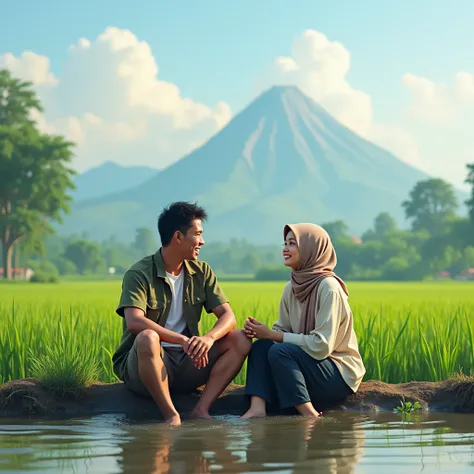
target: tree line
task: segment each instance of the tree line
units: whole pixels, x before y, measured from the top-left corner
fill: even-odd
[[[388,212],[382,212],[376,216],[372,227],[359,237],[351,235],[347,225],[341,220],[321,224],[329,233],[336,249],[338,260],[336,272],[345,279],[373,281],[380,280],[421,280],[435,278],[474,278],[474,164],[468,164],[465,182],[470,186],[470,194],[465,203],[469,214],[465,217],[457,214],[458,204],[453,185],[437,178],[422,180],[415,184],[408,197],[402,204],[406,217],[412,226],[408,229],[400,229],[395,220]],[[265,266],[256,273],[257,279],[266,280],[275,280],[288,279],[288,270],[281,267]]]
[[[35,272],[35,281],[58,281],[62,276],[67,277],[89,278],[94,277],[103,278],[116,276],[120,277],[132,264],[145,256],[155,253],[159,247],[159,241],[156,230],[149,228],[136,228],[133,240],[129,242],[122,242],[112,237],[100,242],[89,240],[86,235],[78,236],[69,236],[49,235],[44,239],[42,247],[34,253],[20,255],[18,259],[20,267],[29,268]],[[280,247],[276,245],[260,246],[252,245],[244,240],[234,239],[226,243],[206,243],[201,252],[200,258],[208,262],[218,274],[226,276],[234,276],[252,278],[263,265],[277,265],[280,261]]]
[[[75,172],[70,166],[75,145],[63,137],[41,133],[31,115],[43,109],[32,88],[32,84],[15,78],[6,70],[0,70],[0,239],[2,250],[0,257],[4,278],[12,279],[12,265],[16,268],[31,268],[45,280],[54,280],[59,275],[103,275],[111,273],[122,274],[135,260],[155,251],[158,245],[156,232],[148,228],[138,228],[133,242],[123,243],[113,238],[100,242],[93,242],[85,236],[60,237],[54,234],[51,222],[61,222],[62,215],[69,212]],[[466,183],[470,186],[470,195],[465,203],[458,203],[452,185],[438,178],[427,179],[416,183],[406,200],[401,204],[411,229],[400,229],[391,215],[383,212],[376,216],[372,227],[359,237],[350,235],[347,225],[342,221],[322,223],[331,236],[338,254],[337,272],[345,278],[356,280],[419,280],[441,274],[456,276],[474,267],[474,163],[467,165]],[[255,276],[260,279],[286,279],[289,271],[281,265],[281,247],[273,245],[254,245],[244,240],[234,239],[227,243],[208,243],[200,254],[219,274]],[[468,212],[466,217],[456,214],[460,204],[465,204]],[[319,223],[316,215],[313,221]]]

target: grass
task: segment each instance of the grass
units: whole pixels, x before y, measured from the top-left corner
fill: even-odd
[[[64,282],[57,285],[28,284],[0,285],[0,383],[15,379],[36,376],[55,390],[66,392],[69,387],[85,386],[95,379],[110,383],[116,379],[112,371],[111,357],[121,338],[121,319],[114,313],[120,292],[120,281],[101,282]],[[392,383],[420,380],[439,381],[459,373],[469,374],[474,365],[474,284],[467,282],[429,282],[423,283],[349,283],[350,301],[355,316],[355,327],[367,371],[365,379],[377,379]],[[252,315],[270,325],[277,317],[279,300],[284,283],[229,282],[225,281],[221,285],[230,299],[241,328],[246,317]],[[202,330],[210,328],[215,318],[203,312]],[[245,382],[245,367],[235,381],[241,383]]]
[[[95,353],[90,351],[87,345],[85,346],[77,342],[73,336],[75,331],[65,333],[63,329],[62,316],[58,319],[56,337],[54,346],[46,346],[44,354],[36,355],[29,349],[31,364],[31,375],[35,378],[40,380],[45,388],[60,396],[79,396],[83,388],[88,386],[100,378],[99,363]]]

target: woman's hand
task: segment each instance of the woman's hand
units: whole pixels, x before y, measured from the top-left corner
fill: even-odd
[[[264,324],[251,317],[249,317],[246,321],[244,326],[244,330],[248,338],[267,339],[271,339],[273,331]]]
[[[251,339],[255,337],[255,331],[251,328],[250,323],[249,325],[251,319],[254,319],[250,317],[248,317],[244,324],[244,331],[247,337],[248,337]],[[254,321],[256,321],[255,319]]]

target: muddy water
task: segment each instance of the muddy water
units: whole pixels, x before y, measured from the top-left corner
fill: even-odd
[[[431,414],[406,418],[393,414],[368,415],[328,414],[322,419],[310,421],[299,418],[275,418],[264,420],[243,421],[232,417],[216,419],[212,421],[187,421],[178,429],[171,429],[153,420],[134,420],[118,415],[107,415],[84,419],[39,422],[0,419],[0,472],[55,473],[63,472],[92,473],[240,473],[253,472],[306,473],[400,473],[404,474],[440,472],[453,473],[474,473],[474,415]]]

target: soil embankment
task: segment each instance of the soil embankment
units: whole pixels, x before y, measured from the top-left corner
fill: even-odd
[[[39,382],[32,379],[24,379],[6,383],[0,387],[0,417],[29,417],[33,416],[62,417],[72,417],[89,416],[108,413],[122,413],[132,416],[143,416],[160,418],[160,414],[154,402],[150,399],[137,396],[126,389],[123,383],[103,384],[95,384],[75,396],[59,397],[44,389]],[[401,384],[389,384],[378,381],[368,381],[362,383],[358,392],[340,403],[324,408],[325,412],[332,410],[367,411],[391,411],[398,406],[402,400],[420,403],[424,409],[432,411],[465,412],[474,412],[474,382],[472,378],[455,378],[440,382],[413,382]],[[248,404],[243,387],[231,384],[215,403],[212,411],[214,415],[241,415],[246,409]],[[186,395],[178,395],[173,398],[178,411],[185,416],[192,410],[199,396],[199,391],[194,394]]]

